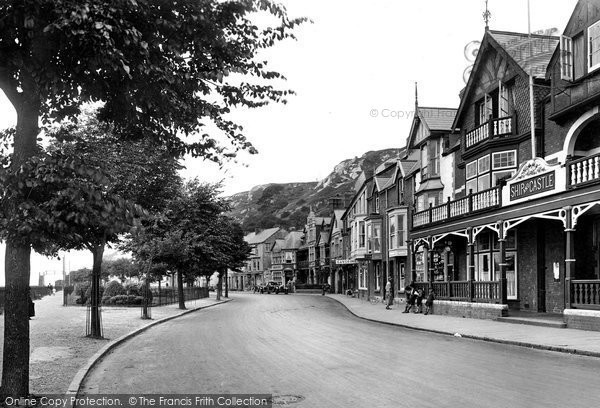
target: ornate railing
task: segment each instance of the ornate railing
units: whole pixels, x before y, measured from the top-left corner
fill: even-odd
[[[589,183],[600,181],[600,154],[591,156],[571,161],[567,165],[568,172],[567,177],[568,188],[575,188],[581,185],[585,185]]]
[[[424,282],[416,283],[415,286],[418,289],[422,289],[426,295],[430,287],[434,290],[436,299],[441,300],[462,301],[482,303],[499,303],[501,300],[500,283],[497,281],[454,281],[446,282]]]
[[[516,134],[516,114],[511,116],[493,119],[492,117],[486,122],[466,133],[465,138],[465,148],[467,149],[483,141],[496,137],[500,137],[508,135]]]
[[[501,186],[497,186],[490,189],[471,194],[466,197],[451,201],[449,200],[444,204],[429,208],[423,211],[417,212],[413,214],[413,227],[420,227],[461,217],[465,216],[474,212],[501,207]]]
[[[571,308],[588,309],[596,309],[600,310],[600,280],[573,280],[571,283]]]

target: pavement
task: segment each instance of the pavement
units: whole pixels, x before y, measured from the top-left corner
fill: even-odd
[[[563,328],[544,327],[480,319],[443,316],[432,314],[427,315],[411,313],[403,314],[404,307],[402,303],[394,305],[391,310],[386,310],[385,305],[380,303],[374,305],[367,301],[343,295],[326,295],[344,305],[353,315],[362,319],[417,330],[487,341],[552,351],[596,357],[600,358],[600,332]]]
[[[185,301],[186,310],[179,310],[177,304],[151,308],[151,319],[141,319],[141,307],[102,307],[102,322],[104,339],[93,339],[86,337],[86,307],[78,306],[63,306],[62,292],[57,292],[56,296],[47,296],[34,302],[36,315],[30,321],[30,391],[33,395],[56,394],[64,394],[72,391],[82,377],[93,365],[96,361],[113,348],[130,337],[152,326],[193,311],[219,304],[229,300],[215,301],[215,292],[210,292],[210,298]],[[0,316],[0,333],[4,330],[4,316]],[[2,341],[0,341],[0,363],[2,360]]]

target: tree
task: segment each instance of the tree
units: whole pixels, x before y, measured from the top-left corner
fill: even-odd
[[[267,70],[267,63],[255,60],[258,52],[280,40],[293,37],[292,30],[302,19],[288,20],[285,9],[266,0],[217,1],[101,0],[8,0],[0,4],[0,87],[17,112],[13,155],[9,170],[17,177],[38,151],[36,140],[40,132],[39,124],[46,125],[54,120],[76,116],[82,103],[101,100],[100,120],[114,124],[118,134],[138,139],[148,137],[166,146],[174,154],[188,153],[218,161],[221,157],[234,155],[240,148],[254,151],[238,125],[226,118],[232,106],[259,107],[271,101],[284,102],[289,91],[276,89],[265,81],[282,78],[281,74]],[[29,365],[29,328],[28,311],[29,261],[32,245],[25,230],[19,237],[11,236],[6,240],[6,278],[4,352],[1,394],[19,397],[28,395]],[[3,203],[8,220],[18,220],[25,210],[20,206],[28,199],[26,194],[13,194]],[[205,132],[203,118],[212,123],[226,135],[232,146],[228,150]],[[274,27],[257,27],[249,18],[255,12],[266,12],[278,21]],[[198,139],[184,141],[179,137],[199,133]],[[249,76],[260,79],[253,83],[244,79]]]
[[[163,213],[158,214],[146,221],[144,226],[136,229],[131,235],[131,239],[121,249],[131,251],[136,260],[153,263],[163,263],[172,271],[177,272],[179,308],[185,309],[185,302],[183,290],[184,282],[184,276],[193,277],[197,276],[201,270],[206,273],[202,266],[206,261],[212,257],[215,249],[213,232],[221,214],[229,209],[228,204],[224,199],[218,197],[219,191],[219,185],[209,184],[201,184],[196,180],[192,180],[184,185],[178,194],[169,201]]]
[[[139,277],[141,272],[138,266],[133,263],[131,259],[124,257],[108,261],[103,261],[102,270],[102,275],[113,276],[119,278],[122,283],[128,278]]]

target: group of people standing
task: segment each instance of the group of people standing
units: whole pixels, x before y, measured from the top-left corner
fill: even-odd
[[[411,285],[405,286],[406,306],[403,313],[409,313],[413,307],[415,308],[414,313],[423,313],[423,305],[424,293],[422,289],[416,289]],[[386,284],[385,289],[387,300],[385,309],[390,310],[394,300],[392,280],[390,277]],[[433,289],[430,289],[429,293],[425,302],[425,315],[429,314],[431,311],[435,297],[435,293]]]

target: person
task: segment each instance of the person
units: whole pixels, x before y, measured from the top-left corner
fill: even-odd
[[[423,291],[422,289],[418,289],[416,292],[416,308],[414,313],[422,313],[422,307],[423,295]]]
[[[409,285],[405,287],[406,305],[405,310],[401,313],[409,313],[411,309],[415,304],[415,303],[417,296],[415,289],[410,285]]]
[[[35,305],[32,299],[31,291],[30,289],[28,296],[28,311],[30,321],[31,319],[31,318],[35,316]]]
[[[48,284],[47,287],[48,291],[48,295],[52,295],[52,288],[53,290],[52,284]]]
[[[326,283],[325,283],[322,288],[322,295],[325,295],[325,293],[330,291],[330,285]]]
[[[387,310],[391,310],[391,306],[393,305],[393,291],[392,278],[390,277],[387,282],[385,288],[387,299],[386,311]]]
[[[425,313],[423,314],[427,315],[430,313],[433,303],[435,297],[435,293],[433,289],[430,289],[429,294],[425,303]]]

